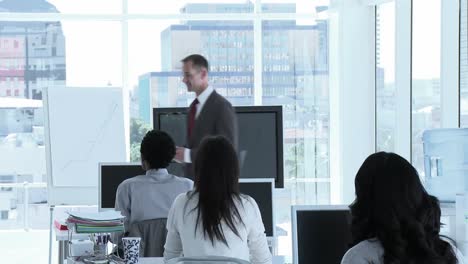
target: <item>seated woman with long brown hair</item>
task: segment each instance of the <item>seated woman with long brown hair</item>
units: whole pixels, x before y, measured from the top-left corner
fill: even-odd
[[[206,137],[200,145],[194,164],[195,176],[195,183],[194,190],[180,195],[176,199],[170,211],[167,223],[168,231],[164,255],[166,261],[178,257],[193,257],[216,256],[232,257],[249,261],[254,264],[271,263],[272,258],[268,248],[264,227],[258,206],[254,199],[239,192],[239,168],[238,159],[233,146],[224,136]]]

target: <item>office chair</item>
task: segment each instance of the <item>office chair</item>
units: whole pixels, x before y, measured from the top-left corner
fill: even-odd
[[[162,257],[164,252],[164,247],[166,239],[167,234],[166,223],[168,218],[158,218],[138,222],[131,224],[126,235],[124,236],[133,237],[141,237],[140,248],[140,256],[145,257]]]

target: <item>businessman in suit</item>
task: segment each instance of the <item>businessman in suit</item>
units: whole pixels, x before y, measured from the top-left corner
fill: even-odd
[[[195,159],[198,147],[204,137],[212,135],[222,135],[229,139],[236,149],[238,144],[238,132],[237,119],[233,108],[230,102],[216,92],[208,83],[208,71],[209,67],[208,62],[202,55],[194,54],[185,58],[181,61],[183,64],[183,81],[186,85],[189,92],[195,92],[196,98],[190,105],[187,117],[187,138],[185,147],[177,147],[175,158],[177,161],[185,163],[185,176],[193,179],[194,174],[192,164]]]

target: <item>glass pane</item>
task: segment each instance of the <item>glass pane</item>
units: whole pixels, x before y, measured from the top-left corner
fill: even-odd
[[[468,18],[467,20],[468,12],[468,0],[461,0],[460,3],[461,7],[460,26],[460,113],[460,127],[468,127]]]
[[[42,99],[42,87],[53,86],[121,86],[122,81],[121,68],[121,28],[119,22],[76,21],[48,22],[0,22],[0,97],[11,97],[33,99]]]
[[[235,105],[253,105],[253,24],[249,21],[218,21],[214,22],[188,21],[183,22],[173,21],[129,21],[129,80],[133,89],[131,101],[131,118],[142,120],[143,124],[136,120],[130,121],[135,127],[131,129],[132,160],[138,160],[141,135],[137,127],[146,126],[144,130],[149,129],[150,119],[150,107],[187,107],[194,98],[194,93],[188,93],[186,87],[181,78],[181,59],[192,53],[201,53],[208,59],[210,66],[209,82],[212,86]],[[155,32],[148,36],[147,32]]]
[[[377,6],[376,23],[376,74],[375,78],[376,82],[376,122],[377,132],[376,143],[377,151],[395,151],[396,106],[395,69],[395,2],[390,2]]]
[[[0,2],[0,12],[10,12],[15,13],[19,12],[24,13],[71,13],[78,14],[76,13],[87,14],[114,14],[121,13],[122,9],[122,0],[98,0],[100,1],[88,0],[73,1],[67,0],[30,0],[26,1],[14,0],[5,0]]]
[[[20,188],[12,187],[0,187],[0,230],[17,229],[23,228],[24,224],[24,205],[23,201],[19,199],[19,194]],[[12,183],[16,175],[7,175],[3,174],[5,175],[0,175],[0,183]]]
[[[152,105],[161,107],[188,106],[194,97],[194,93],[188,93],[186,87],[181,78],[181,59],[193,53],[203,54],[208,60],[210,65],[210,84],[221,94],[229,99],[235,105],[248,105],[253,103],[252,89],[253,85],[253,27],[250,21],[213,21],[204,23],[188,21],[184,22],[170,21],[159,22],[151,21],[129,21],[129,79],[132,87],[140,92],[144,89],[152,88]],[[149,105],[146,105],[147,109],[140,108],[140,118],[149,123]],[[148,37],[147,31],[156,32]],[[147,100],[147,98],[139,98],[140,101]]]
[[[79,21],[64,21],[62,22],[66,46],[66,66],[67,70],[66,75],[66,85],[75,87],[122,86],[122,49],[121,24],[117,22]]]
[[[294,20],[272,21],[264,21],[262,34],[263,70],[263,105],[283,105],[285,177],[285,181],[300,182],[329,178],[329,85],[328,62],[328,20],[323,19],[300,23]],[[325,198],[319,195],[323,190],[311,192],[307,189],[298,189],[297,202],[306,204],[329,203],[330,197]],[[328,189],[324,192],[329,193]]]
[[[96,86],[121,85],[121,46],[120,23],[116,22],[77,21],[23,22],[12,22],[0,21],[0,183],[43,183],[47,182],[44,140],[44,121],[42,105],[42,92],[45,87],[56,86]],[[24,188],[14,188],[0,187],[0,229],[14,229],[31,228],[35,230],[49,228],[49,210],[47,204],[47,188],[29,188],[28,194],[29,200],[24,202],[25,192]],[[46,259],[49,254],[45,251]]]
[[[424,162],[422,136],[424,130],[432,128],[437,128],[441,126],[441,96],[440,87],[441,25],[441,0],[413,0],[412,61],[412,162],[422,177],[424,177]]]
[[[329,0],[322,1],[302,0],[262,0],[262,13],[286,13],[307,14],[311,14],[314,18],[319,19],[326,15],[328,8]]]
[[[66,60],[65,39],[62,24],[56,21],[46,22],[10,22],[0,21],[0,97],[9,97],[33,99],[42,99],[42,87],[57,85],[64,85],[66,78]]]
[[[179,0],[165,1],[143,0],[129,0],[128,3],[129,13],[139,13],[144,14],[148,13],[161,14],[176,14],[180,13],[184,14],[203,13],[217,14],[222,13],[252,13],[254,9],[253,1],[237,0]]]

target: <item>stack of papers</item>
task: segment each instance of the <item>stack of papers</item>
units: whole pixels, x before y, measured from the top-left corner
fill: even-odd
[[[95,213],[69,212],[69,216],[67,220],[68,225],[74,225],[76,233],[99,233],[120,232],[124,232],[124,227],[123,223],[124,217],[117,211],[107,211],[103,212]]]

